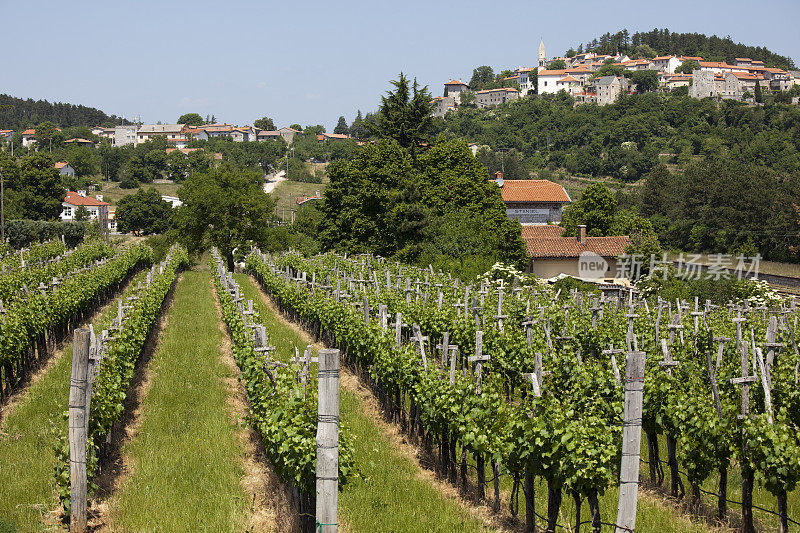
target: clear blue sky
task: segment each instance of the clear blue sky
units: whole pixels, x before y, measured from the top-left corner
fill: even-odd
[[[664,26],[673,31],[726,35],[746,44],[763,45],[780,54],[800,59],[800,1],[682,1],[610,3],[604,12],[602,2],[577,0],[566,2],[440,0],[395,2],[334,0],[330,1],[158,1],[142,0],[90,2],[0,0],[3,50],[0,54],[0,93],[89,105],[111,114],[142,117],[143,122],[173,122],[186,111],[215,115],[218,120],[243,125],[267,114],[278,125],[323,123],[330,132],[340,114],[350,122],[359,108],[364,112],[376,109],[380,96],[402,70],[440,94],[443,83],[452,76],[469,79],[473,68],[487,63],[497,70],[535,63],[540,36],[545,41],[548,58],[608,31],[612,33],[626,27],[631,33]]]

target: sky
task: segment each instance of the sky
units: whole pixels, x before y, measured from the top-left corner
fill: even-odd
[[[139,117],[146,123],[172,123],[187,111],[216,117],[218,122],[246,125],[263,116],[272,117],[277,126],[322,124],[331,132],[340,114],[350,123],[358,110],[374,111],[400,71],[427,85],[435,96],[450,78],[470,79],[473,68],[486,64],[498,70],[535,64],[540,38],[545,42],[548,58],[603,34],[627,28],[631,33],[666,27],[673,31],[728,35],[736,42],[765,46],[800,63],[800,1],[681,0],[603,4],[581,0],[538,2],[517,0],[495,1],[324,1],[159,1],[141,0],[90,2],[0,0],[0,26],[5,47],[0,54],[0,92],[19,97],[83,104],[126,118]]]

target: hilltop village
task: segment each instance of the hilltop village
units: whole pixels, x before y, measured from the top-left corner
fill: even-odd
[[[733,64],[716,61],[706,61],[703,57],[666,55],[649,58],[632,58],[625,54],[607,55],[588,52],[578,53],[570,57],[557,57],[546,59],[545,45],[540,41],[537,66],[531,67],[517,67],[511,76],[502,77],[502,87],[473,91],[468,84],[458,79],[452,79],[444,84],[444,95],[433,98],[434,116],[441,116],[463,105],[473,105],[479,108],[488,108],[532,94],[552,94],[564,91],[575,99],[576,104],[584,103],[609,104],[617,100],[621,94],[643,91],[636,80],[645,80],[648,90],[670,91],[687,86],[689,96],[697,98],[709,97],[754,102],[758,91],[780,92],[790,90],[793,85],[800,85],[800,72],[765,66],[764,62],[744,57],[736,58]],[[633,73],[642,71],[653,74],[633,76]]]

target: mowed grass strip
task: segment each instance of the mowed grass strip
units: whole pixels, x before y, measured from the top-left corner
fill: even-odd
[[[67,421],[63,415],[67,410],[72,357],[72,343],[65,346],[59,359],[34,383],[27,388],[0,427],[0,531],[42,531],[44,516],[57,505],[54,477],[56,460],[53,446],[56,440],[55,427],[59,424],[66,433]],[[117,314],[116,298],[110,302],[93,322],[96,333],[108,326]],[[136,275],[124,291],[125,295],[135,290],[136,285],[145,278],[146,272]]]
[[[212,296],[210,272],[186,271],[177,286],[166,324],[148,369],[150,386],[141,404],[141,426],[131,440],[123,446],[122,452],[130,477],[122,481],[120,489],[109,501],[109,526],[111,530],[136,531],[241,531],[246,528],[246,497],[240,485],[243,474],[240,449],[235,437],[236,426],[227,408],[227,390],[224,379],[232,376],[230,369],[222,363],[220,355],[222,337]]]
[[[472,517],[463,505],[444,496],[424,475],[412,459],[395,449],[391,440],[374,420],[358,395],[342,389],[340,393],[340,417],[354,437],[355,464],[362,475],[352,479],[339,495],[339,516],[347,531],[368,532],[380,531],[395,532],[454,532],[484,531],[488,529],[481,521]],[[233,277],[239,282],[244,298],[253,300],[270,339],[270,344],[276,347],[277,357],[284,361],[293,355],[295,346],[303,353],[307,343],[302,335],[286,325],[262,302],[259,289],[248,276],[237,274]]]

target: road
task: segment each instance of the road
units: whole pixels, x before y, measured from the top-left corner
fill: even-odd
[[[270,194],[279,183],[286,180],[285,173],[286,171],[282,170],[274,174],[267,175],[265,183],[263,187],[265,193]]]

